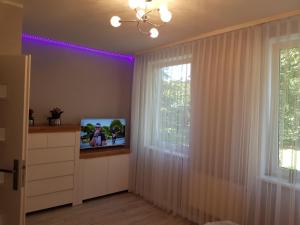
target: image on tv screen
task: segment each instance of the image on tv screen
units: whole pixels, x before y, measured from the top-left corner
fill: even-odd
[[[80,146],[81,149],[87,149],[103,147],[124,145],[126,144],[125,139],[125,131],[126,123],[125,119],[81,119]]]

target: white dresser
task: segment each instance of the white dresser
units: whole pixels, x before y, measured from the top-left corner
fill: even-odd
[[[76,205],[78,202],[77,180],[79,171],[79,143],[80,139],[79,128],[77,125],[72,127],[51,128],[45,129],[40,128],[34,129],[32,128],[29,134],[28,139],[27,166],[26,185],[26,212],[30,212],[44,209],[71,203]]]

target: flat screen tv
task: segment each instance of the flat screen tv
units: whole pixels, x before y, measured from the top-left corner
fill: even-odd
[[[80,146],[81,149],[89,149],[106,147],[113,146],[121,146],[126,144],[125,137],[125,133],[126,123],[125,119],[111,119],[93,118],[88,119],[81,119]]]

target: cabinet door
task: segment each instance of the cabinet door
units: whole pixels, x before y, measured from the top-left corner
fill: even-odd
[[[87,199],[101,196],[107,194],[107,176],[108,160],[105,156],[104,158],[84,159],[80,160],[80,182],[82,186],[82,196],[83,200]]]
[[[112,193],[121,191],[128,190],[129,169],[129,155],[120,155],[108,157],[108,193]]]

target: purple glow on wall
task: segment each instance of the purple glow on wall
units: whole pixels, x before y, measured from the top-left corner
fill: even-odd
[[[54,45],[66,48],[69,48],[87,52],[98,54],[103,56],[107,56],[114,57],[119,59],[123,59],[131,61],[135,60],[134,59],[134,57],[130,55],[121,54],[92,48],[90,48],[78,45],[72,44],[67,42],[59,41],[47,38],[29,34],[23,33],[22,35],[22,39],[25,40],[36,41]]]

